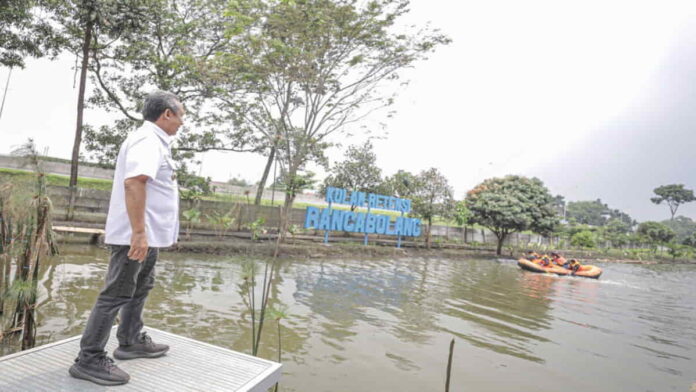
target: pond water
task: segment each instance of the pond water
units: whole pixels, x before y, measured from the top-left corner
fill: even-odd
[[[287,306],[288,318],[280,321],[283,367],[282,391],[443,391],[450,339],[455,338],[451,387],[453,391],[549,391],[570,390],[601,391],[688,391],[696,378],[696,265],[600,265],[605,271],[600,280],[542,275],[521,271],[513,260],[443,259],[412,259],[390,260],[298,260],[281,262],[280,274],[271,291],[275,302]],[[147,325],[249,354],[251,338],[250,314],[242,298],[242,258],[162,253],[157,268],[157,285],[147,302],[145,320]],[[63,246],[62,255],[48,262],[41,275],[38,342],[42,344],[81,334],[107,268],[107,251],[93,246]],[[265,325],[260,356],[277,360],[278,325],[270,321]],[[5,345],[0,353],[7,354],[17,348]]]

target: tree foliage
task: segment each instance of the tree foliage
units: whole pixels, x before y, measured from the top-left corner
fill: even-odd
[[[367,141],[361,145],[349,146],[345,154],[345,158],[342,162],[338,162],[331,168],[329,176],[326,177],[320,189],[320,194],[324,195],[327,187],[334,187],[369,193],[380,193],[381,189],[382,181],[381,169],[375,164],[377,158],[370,141]]]
[[[454,209],[453,191],[446,178],[435,168],[431,168],[420,173],[417,178],[416,185],[412,198],[412,214],[427,221],[426,240],[426,246],[430,248],[432,222],[435,217],[449,218],[453,217]]]
[[[596,239],[595,234],[591,231],[587,230],[583,230],[574,234],[571,238],[570,243],[573,246],[585,248],[594,248],[596,245]]]
[[[395,24],[408,10],[408,0],[388,0],[362,3],[346,0],[266,1],[253,3],[258,13],[232,51],[218,54],[217,59],[229,68],[230,72],[221,73],[218,82],[221,91],[231,91],[240,86],[244,94],[219,94],[219,107],[225,109],[238,132],[251,135],[265,149],[277,149],[277,159],[289,178],[293,178],[312,161],[326,166],[325,150],[332,144],[332,138],[346,131],[346,126],[358,122],[371,113],[392,103],[394,97],[384,89],[399,77],[400,71],[423,59],[438,46],[450,42],[443,34],[426,29],[418,32],[405,34],[395,32]],[[250,11],[237,1],[230,8],[233,13],[248,15]],[[285,213],[292,204],[294,192],[286,192]]]
[[[681,243],[688,246],[695,247],[696,249],[696,232],[690,235],[682,240]]]
[[[585,224],[595,226],[603,226],[606,222],[609,210],[606,204],[603,204],[599,199],[595,201],[574,201],[568,202],[567,209],[567,215],[568,219],[580,224]]]
[[[414,195],[419,184],[419,180],[417,176],[409,171],[400,170],[391,176],[386,177],[382,185],[382,193],[400,198],[409,199]]]
[[[540,179],[512,175],[501,178],[492,178],[486,180],[467,193],[466,206],[471,212],[470,221],[489,228],[498,238],[497,254],[501,253],[503,242],[510,233],[529,230],[542,234],[549,234],[557,223],[558,219],[552,204],[553,198]]]
[[[187,109],[186,124],[179,131],[176,144],[171,151],[177,164],[177,173],[180,185],[185,188],[197,189],[202,192],[209,192],[209,179],[193,175],[188,168],[197,162],[194,153],[211,150],[245,151],[243,139],[236,138],[224,144],[218,136],[230,132],[231,126],[220,119],[217,112],[211,110],[210,98],[215,92],[214,75],[218,70],[212,59],[217,52],[230,50],[230,43],[235,37],[230,33],[231,26],[243,23],[227,12],[228,0],[148,0],[137,1],[139,10],[147,16],[136,28],[122,29],[117,39],[108,42],[94,41],[99,52],[94,52],[90,67],[93,90],[88,102],[93,106],[112,112],[120,113],[122,117],[115,122],[97,127],[85,126],[86,148],[94,159],[104,165],[114,162],[120,146],[129,132],[137,128],[143,120],[140,111],[146,94],[156,89],[167,90],[177,95]]]
[[[613,220],[619,221],[632,228],[636,223],[628,214],[617,209],[610,208],[607,204],[602,202],[600,198],[594,201],[576,201],[567,203],[567,209],[566,213],[568,220],[580,224],[585,224],[595,226],[604,226],[609,222]]]
[[[41,6],[43,2],[36,0],[3,0],[0,4],[0,66],[25,68],[25,57],[41,57],[47,54],[54,56],[58,53],[61,42],[55,35],[53,28],[47,19],[41,16],[46,12],[46,8]]]
[[[696,200],[696,196],[694,196],[693,190],[684,188],[684,184],[672,184],[658,187],[654,189],[654,193],[658,196],[651,198],[652,202],[658,205],[662,204],[664,202],[668,205],[671,215],[671,220],[673,220],[679,206],[685,203],[688,203]]]
[[[471,213],[466,206],[466,203],[463,201],[457,201],[455,204],[453,217],[458,226],[464,226],[469,223],[470,217],[471,217]]]
[[[670,228],[658,222],[650,221],[646,221],[639,224],[637,229],[637,233],[647,238],[654,246],[659,245],[665,244],[671,241],[676,235],[674,231]]]
[[[659,222],[670,228],[675,232],[675,241],[683,241],[690,236],[696,232],[696,222],[691,219],[691,218],[683,216],[677,216],[671,220],[667,220]]]

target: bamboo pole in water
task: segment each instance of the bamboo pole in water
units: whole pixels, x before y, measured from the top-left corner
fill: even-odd
[[[447,368],[446,379],[445,392],[449,392],[450,388],[451,370],[453,354],[453,350],[455,342],[455,341],[454,337],[451,341],[449,349],[449,354]]]

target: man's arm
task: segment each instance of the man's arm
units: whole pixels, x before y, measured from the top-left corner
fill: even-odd
[[[125,189],[125,198],[126,208],[132,231],[130,249],[127,257],[138,262],[143,262],[147,254],[148,246],[145,222],[146,183],[149,177],[144,174],[126,179],[124,183]]]

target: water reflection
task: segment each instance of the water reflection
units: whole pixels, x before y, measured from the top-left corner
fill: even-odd
[[[547,390],[570,389],[622,391],[684,389],[690,386],[696,349],[696,306],[691,290],[696,280],[695,266],[610,266],[601,281],[541,275],[520,271],[512,261],[404,259],[399,260],[281,261],[271,291],[270,306],[288,306],[289,318],[281,321],[285,391],[380,390],[416,391],[441,389],[449,339],[457,337],[453,375],[454,389],[487,390]],[[243,259],[163,253],[157,269],[157,285],[148,300],[146,318],[147,325],[243,352],[250,352],[252,334],[246,292],[241,288]],[[38,342],[48,342],[80,334],[95,298],[102,285],[108,256],[104,250],[91,247],[71,247],[41,270]],[[259,355],[277,359],[278,325],[267,320]],[[264,259],[259,261],[257,301],[260,295]],[[5,342],[2,354],[16,349]]]

